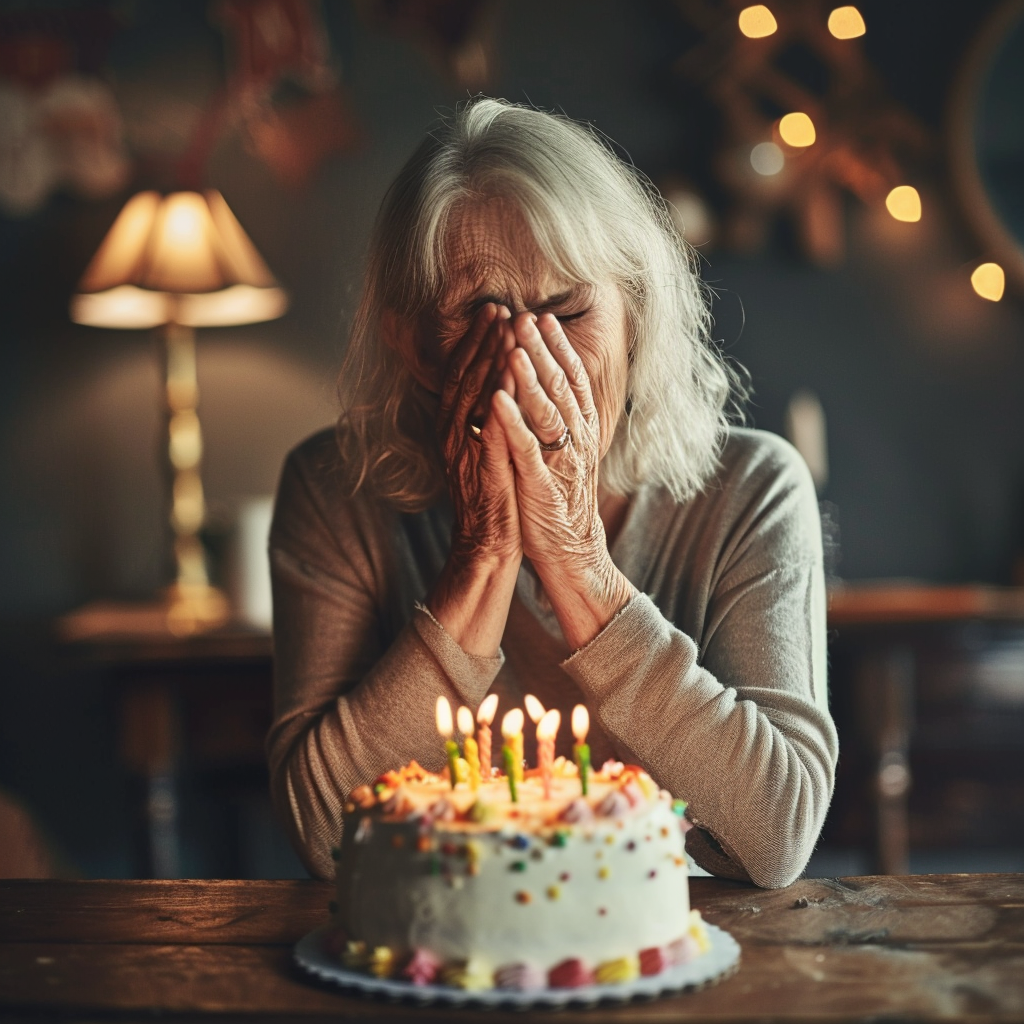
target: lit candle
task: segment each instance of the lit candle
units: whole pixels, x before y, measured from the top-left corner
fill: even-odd
[[[520,780],[522,768],[522,730],[524,722],[524,715],[522,709],[516,708],[506,713],[502,721],[501,730],[505,742],[502,749],[502,757],[505,770],[509,783],[511,801],[515,804],[518,800],[517,793],[517,784]]]
[[[524,703],[527,714],[535,725],[539,724],[545,713],[545,709],[541,702],[532,694],[527,694],[524,698]]]
[[[468,707],[460,706],[456,717],[458,728],[464,739],[464,754],[469,767],[469,781],[472,790],[477,791],[481,782],[480,765],[477,740],[473,737],[474,728],[473,715]]]
[[[477,712],[479,756],[482,778],[487,779],[491,778],[492,758],[492,742],[491,727],[496,711],[498,703],[498,694],[489,694],[481,704]]]
[[[554,759],[555,740],[560,724],[561,716],[558,710],[553,709],[546,712],[539,722],[537,730],[538,761],[545,797],[549,799],[551,795],[552,766]]]
[[[571,726],[576,742],[573,749],[575,762],[578,768],[582,791],[582,795],[586,796],[588,792],[588,780],[590,769],[590,747],[585,743],[589,727],[589,715],[585,705],[579,704],[574,707],[571,722]]]
[[[459,756],[459,749],[457,744],[452,740],[453,724],[451,708],[447,699],[442,695],[437,698],[435,715],[438,732],[445,738],[445,748],[448,761],[451,789],[455,788],[457,781],[457,764]]]

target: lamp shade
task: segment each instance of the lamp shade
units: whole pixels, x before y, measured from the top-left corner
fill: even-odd
[[[284,314],[289,301],[220,193],[212,189],[205,192],[176,192],[163,197],[155,191],[139,192],[125,205],[84,273],[71,304],[71,318],[76,322],[100,327],[147,328],[172,322],[191,327],[236,325],[274,319]]]

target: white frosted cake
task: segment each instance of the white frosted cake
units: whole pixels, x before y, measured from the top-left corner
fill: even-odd
[[[685,805],[660,790],[642,769],[611,763],[589,775],[586,797],[575,765],[560,758],[549,766],[544,782],[538,769],[524,773],[513,804],[507,778],[501,775],[450,785],[448,776],[430,774],[414,763],[355,791],[346,807],[341,848],[337,850],[336,951],[346,967],[419,984],[444,984],[470,989],[502,988],[523,990],[626,982],[692,959],[708,948],[699,914],[689,908],[687,861],[684,854]]]

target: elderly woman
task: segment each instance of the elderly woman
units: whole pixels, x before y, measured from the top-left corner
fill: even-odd
[[[274,798],[310,871],[329,877],[345,798],[352,789],[409,760],[440,770],[443,757],[432,714],[438,694],[475,709],[491,690],[509,708],[530,691],[566,717],[577,701],[590,707],[594,763],[610,757],[642,765],[662,787],[689,801],[688,851],[709,872],[766,886],[785,886],[803,870],[829,805],[838,750],[826,694],[825,609],[820,530],[813,486],[798,454],[775,436],[728,426],[731,374],[707,336],[709,316],[692,258],[656,192],[588,129],[565,118],[482,98],[463,107],[423,142],[388,191],[372,238],[366,281],[340,383],[344,406],[339,428],[313,437],[293,452],[284,468],[271,538],[275,615],[276,710],[268,743]]]

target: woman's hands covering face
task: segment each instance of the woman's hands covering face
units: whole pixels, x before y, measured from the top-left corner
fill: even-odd
[[[492,402],[494,415],[514,464],[516,496],[524,552],[540,572],[560,566],[573,575],[597,568],[608,556],[604,529],[598,510],[598,467],[601,443],[599,418],[586,368],[554,315],[522,313],[502,329],[516,342],[507,357],[507,366],[514,383],[514,393],[507,389],[496,392]],[[546,450],[541,446],[558,444],[567,427],[570,440],[557,450]]]
[[[489,406],[496,387],[514,391],[515,385],[507,365],[507,356],[515,341],[508,328],[509,310],[489,302],[479,311],[466,335],[458,342],[449,360],[440,401],[438,432],[447,469],[449,488],[454,510],[452,557],[458,561],[482,560],[495,563],[518,562],[523,554],[513,466],[504,432],[493,427]]]

